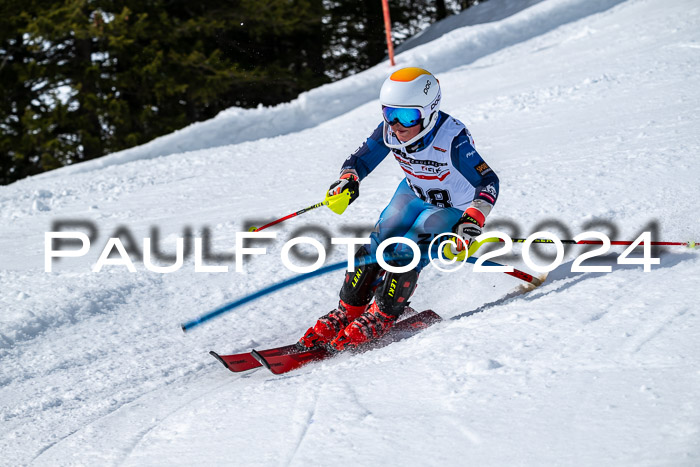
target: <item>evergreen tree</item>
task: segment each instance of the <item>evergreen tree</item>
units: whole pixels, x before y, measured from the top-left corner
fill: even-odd
[[[211,118],[226,107],[272,105],[295,98],[299,93],[334,79],[364,70],[385,59],[386,49],[381,0],[131,0],[4,0],[0,4],[0,184],[143,143],[193,122]],[[438,19],[472,5],[477,0],[390,0],[395,44],[411,36]]]
[[[7,183],[26,176],[143,143],[193,122],[211,117],[227,107],[277,103],[295,98],[299,93],[328,81],[324,73],[322,30],[323,5],[320,0],[201,0],[197,2],[178,0],[64,0],[60,3],[31,0],[27,2],[9,0],[2,4],[0,47],[0,81],[2,85],[0,123],[0,183]]]
[[[52,106],[52,100],[56,99],[61,89],[52,89],[45,77],[49,72],[49,57],[51,52],[44,44],[38,43],[26,34],[28,23],[37,12],[49,8],[51,2],[36,0],[7,0],[0,3],[0,183],[5,184],[24,177],[41,172],[42,156],[45,164],[49,162],[46,156],[53,150],[60,150],[61,142],[47,134],[63,123],[63,108],[59,106]],[[52,114],[54,122],[41,118],[46,114]]]

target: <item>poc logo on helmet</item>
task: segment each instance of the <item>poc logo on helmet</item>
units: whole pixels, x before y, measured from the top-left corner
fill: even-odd
[[[429,80],[427,80],[426,85],[423,92],[424,92],[425,95],[427,95],[429,91],[431,85],[431,81]]]
[[[436,98],[431,104],[430,109],[433,110],[439,103],[441,98],[441,94],[438,94]]]

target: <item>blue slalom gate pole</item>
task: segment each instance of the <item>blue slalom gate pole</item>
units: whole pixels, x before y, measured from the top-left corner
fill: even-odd
[[[222,314],[233,310],[252,301],[282,289],[318,276],[338,270],[343,269],[347,266],[347,261],[343,261],[325,266],[311,272],[301,274],[269,286],[213,310],[199,317],[189,321],[181,325],[183,332],[187,332],[205,322]],[[528,274],[514,268],[514,273],[506,273],[525,281],[536,284],[537,279]],[[413,259],[412,253],[401,255],[385,255],[391,260]],[[482,265],[489,266],[504,266],[493,261],[485,260]],[[479,258],[470,255],[465,261],[469,263],[475,263]],[[356,268],[363,262],[356,259],[355,266]],[[376,263],[376,259],[374,259],[368,263]],[[361,259],[369,259],[369,256]]]
[[[346,261],[325,266],[314,271],[296,276],[266,287],[262,289],[209,312],[195,319],[182,324],[183,331],[186,332],[195,327],[215,317],[232,310],[252,301],[274,292],[306,280],[337,270],[345,268],[348,262]]]

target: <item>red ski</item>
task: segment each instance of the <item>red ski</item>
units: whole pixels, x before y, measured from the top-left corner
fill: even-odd
[[[250,354],[274,374],[282,374],[296,369],[308,363],[327,359],[337,354],[323,347],[300,352],[271,354],[265,351],[258,352],[254,350]],[[398,321],[395,325],[385,336],[354,351],[361,352],[386,346],[391,343],[411,336],[442,320],[440,316],[431,310],[427,310],[408,318]]]
[[[225,367],[234,372],[241,372],[260,367],[264,365],[276,374],[282,374],[300,367],[310,362],[322,360],[334,355],[325,348],[320,348],[309,350],[301,350],[294,344],[276,348],[230,355],[220,355],[213,351],[209,353],[222,363]],[[443,320],[440,316],[431,310],[426,310],[402,320],[398,321],[388,334],[381,339],[371,343],[359,351],[368,350],[385,346],[393,342],[413,335],[437,322]]]
[[[241,372],[256,368],[261,367],[261,363],[256,360],[250,352],[230,355],[220,355],[213,351],[210,351],[210,354],[220,361],[225,367],[234,372]],[[299,349],[293,344],[276,348],[260,351],[260,353],[267,357],[268,356],[284,355],[290,353],[299,352]]]

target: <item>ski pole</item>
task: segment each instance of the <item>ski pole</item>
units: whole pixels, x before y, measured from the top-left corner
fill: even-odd
[[[692,249],[696,247],[697,242],[690,241],[688,242],[648,242],[652,246],[685,246]],[[601,245],[604,243],[599,240],[586,240],[576,241],[571,239],[559,240],[563,244],[592,245]],[[610,241],[611,245],[628,246],[633,244],[633,241]],[[550,239],[534,239],[531,243],[547,243],[551,244],[555,242]],[[484,242],[504,242],[502,238],[493,237],[485,240]],[[513,243],[523,243],[528,239],[520,238],[512,239]]]
[[[475,242],[469,247],[468,251],[464,251],[456,255],[452,253],[449,245],[445,242],[443,249],[443,254],[445,258],[462,262],[466,260],[468,262],[475,263],[476,260],[474,255],[481,245],[487,242],[492,242],[501,241],[501,238],[491,237],[479,242]],[[536,277],[523,271],[513,268],[513,271],[508,272],[504,271],[504,273],[521,280],[527,282],[535,287],[539,287],[546,279],[546,275]],[[488,266],[503,266],[503,265],[487,260],[482,263]]]
[[[308,207],[307,207],[296,212],[283,217],[257,228],[253,226],[248,230],[251,232],[257,232],[277,224],[296,216],[300,215],[304,213],[322,206],[326,205],[325,202],[321,202]]]
[[[342,214],[349,204],[350,194],[347,190],[333,196],[326,196],[325,200],[321,202],[305,208],[293,213],[273,221],[260,227],[250,227],[249,232],[257,232],[307,212],[323,206],[327,206],[334,212],[338,214]]]

